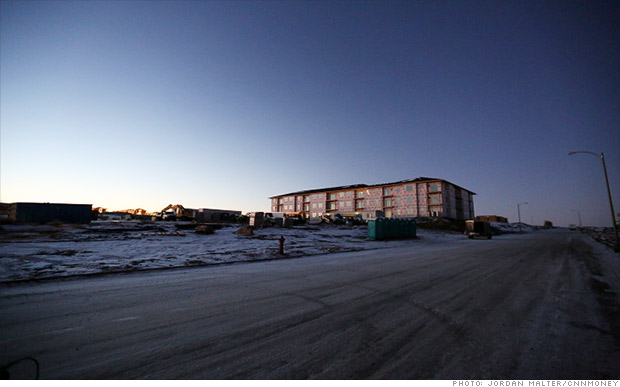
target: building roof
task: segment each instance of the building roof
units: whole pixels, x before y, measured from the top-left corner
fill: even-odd
[[[475,195],[476,193],[452,183],[446,180],[437,178],[423,177],[419,177],[417,178],[404,180],[393,182],[383,183],[370,185],[364,184],[360,184],[341,186],[325,188],[314,189],[299,191],[278,195],[270,197],[270,199],[286,196],[305,195],[320,192],[340,191],[343,190],[365,188],[377,187],[395,185],[407,183],[412,183],[438,181],[443,181],[468,192]]]

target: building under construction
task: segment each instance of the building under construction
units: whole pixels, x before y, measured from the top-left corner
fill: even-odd
[[[401,218],[422,217],[442,217],[460,220],[475,219],[473,197],[475,193],[442,179],[423,177],[419,178],[388,183],[371,185],[362,184],[298,191],[271,197],[271,212],[281,212],[287,215],[300,215],[306,218],[313,218],[329,215],[340,214],[344,216],[360,215],[367,220],[383,216],[388,218],[395,217]]]

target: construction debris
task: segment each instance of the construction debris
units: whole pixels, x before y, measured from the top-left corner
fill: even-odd
[[[195,233],[198,234],[205,235],[209,235],[214,233],[214,229],[209,226],[205,225],[202,225],[195,228]]]
[[[237,230],[237,234],[242,235],[253,235],[253,228],[241,228]]]

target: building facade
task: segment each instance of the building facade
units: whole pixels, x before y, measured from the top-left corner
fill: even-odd
[[[419,178],[389,183],[372,185],[360,184],[295,192],[271,197],[271,212],[281,212],[287,215],[300,215],[306,218],[314,218],[326,215],[340,214],[345,216],[356,215],[362,215],[364,219],[369,220],[382,216],[399,218],[422,217],[441,217],[462,220],[474,218],[473,192],[441,179],[421,177]]]

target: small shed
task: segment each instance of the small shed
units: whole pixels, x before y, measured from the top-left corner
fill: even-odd
[[[91,220],[92,204],[72,204],[50,203],[27,203],[21,202],[19,203],[11,203],[9,213],[9,221],[16,223],[48,223],[53,221],[57,221],[65,223],[90,223]]]

